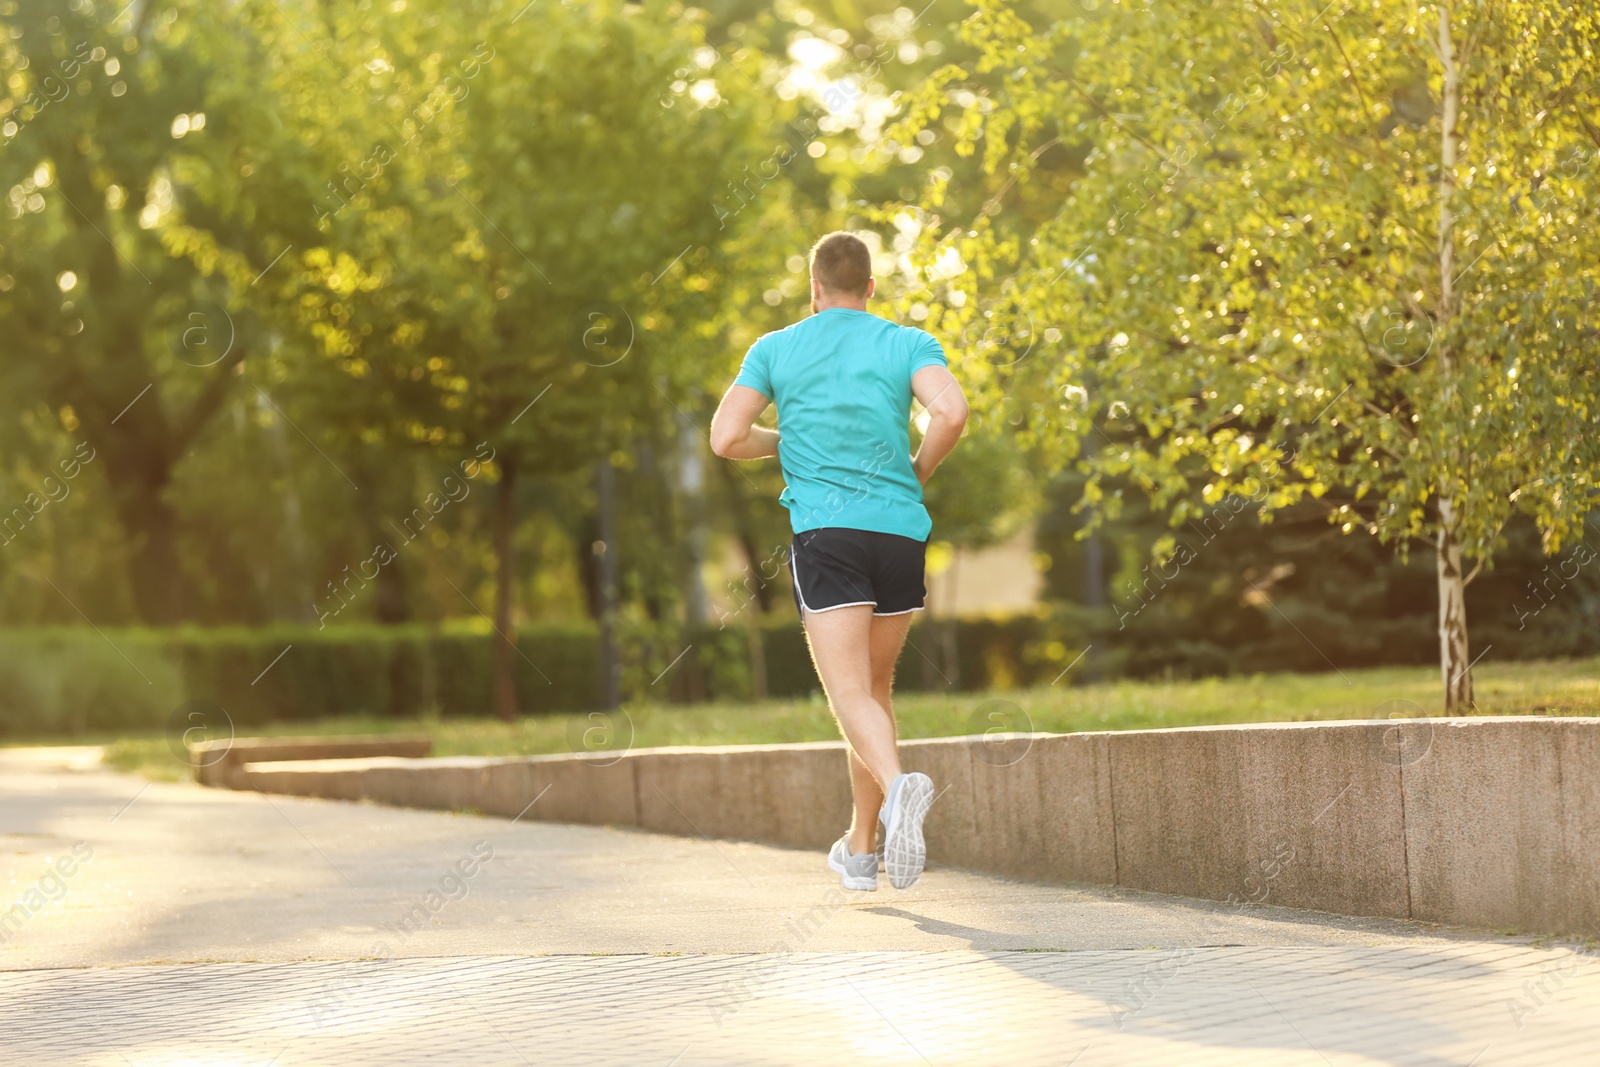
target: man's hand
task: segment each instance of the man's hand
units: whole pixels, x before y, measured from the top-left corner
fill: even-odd
[[[770,403],[769,399],[759,391],[742,385],[733,385],[724,396],[713,418],[710,431],[710,441],[713,452],[720,457],[739,460],[767,458],[778,455],[779,431],[754,426],[755,422]]]
[[[922,368],[915,373],[912,380],[913,393],[929,414],[929,422],[918,451],[913,460],[913,469],[920,483],[925,485],[937,467],[954,448],[963,430],[968,414],[968,404],[958,382],[946,367],[934,365]]]

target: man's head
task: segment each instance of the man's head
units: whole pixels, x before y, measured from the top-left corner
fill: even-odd
[[[813,313],[833,306],[863,310],[875,287],[872,271],[870,251],[861,239],[844,230],[824,235],[811,249],[810,263]]]

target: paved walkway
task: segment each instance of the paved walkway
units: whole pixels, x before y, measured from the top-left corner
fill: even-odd
[[[1244,910],[1153,895],[1029,885],[935,867],[913,891],[842,897],[817,855],[793,850],[216,791],[104,773],[81,752],[0,751],[0,1042],[0,1064],[213,1064],[306,1067],[319,1064],[808,1063],[867,1057],[874,1063],[1204,1064],[1538,1064],[1595,1062],[1600,1016],[1600,959],[1510,938],[1269,908]]]

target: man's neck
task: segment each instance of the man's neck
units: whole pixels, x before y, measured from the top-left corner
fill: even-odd
[[[839,309],[862,311],[866,312],[866,301],[831,300],[826,302],[814,302],[812,306],[813,313],[819,313],[826,310]]]

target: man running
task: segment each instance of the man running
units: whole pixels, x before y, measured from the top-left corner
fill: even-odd
[[[854,807],[850,830],[831,848],[829,863],[847,889],[876,890],[878,868],[874,837],[881,822],[884,867],[894,888],[907,889],[920,878],[926,857],[921,823],[934,797],[932,782],[922,772],[901,773],[891,701],[894,669],[914,613],[925,607],[924,563],[931,523],[921,488],[954,447],[966,423],[967,403],[936,338],[919,329],[897,325],[865,311],[875,288],[868,247],[852,233],[836,232],[822,237],[811,250],[811,317],[755,341],[714,417],[710,437],[716,455],[740,461],[778,456],[787,485],[779,501],[789,508],[794,536],[789,560],[796,599],[816,669],[848,747]],[[913,395],[926,409],[928,420],[918,452],[910,453],[910,412]],[[777,403],[778,431],[754,425],[771,402]]]

